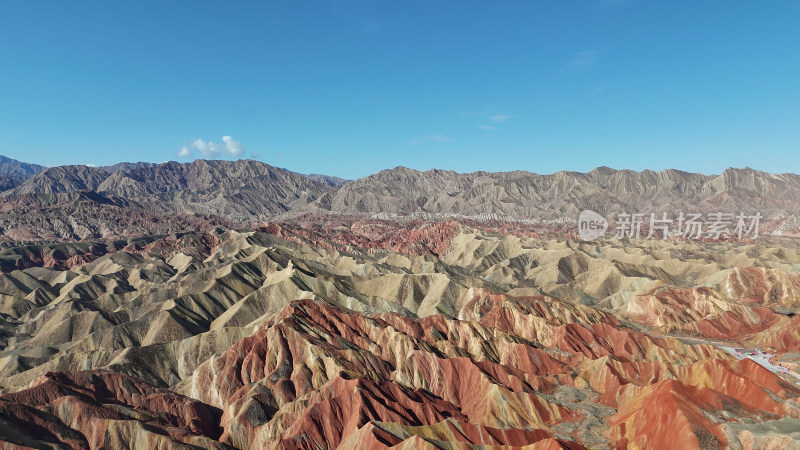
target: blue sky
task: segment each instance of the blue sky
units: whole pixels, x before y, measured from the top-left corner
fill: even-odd
[[[462,172],[524,170],[547,174],[560,170],[588,171],[599,165],[639,170],[673,168],[714,174],[730,166],[800,174],[800,2],[690,1],[412,1],[212,2],[163,0],[130,2],[74,1],[4,2],[0,22],[0,154],[45,165],[76,163],[103,165],[121,161],[189,161],[203,155],[225,158],[247,157],[304,173],[324,173],[353,179],[399,165],[420,169],[441,168]]]

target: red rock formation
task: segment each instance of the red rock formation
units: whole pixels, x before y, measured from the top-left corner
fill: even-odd
[[[133,239],[126,241],[101,241],[76,243],[43,244],[18,247],[11,251],[16,258],[10,261],[4,259],[0,261],[0,272],[7,272],[34,267],[44,267],[56,270],[69,270],[93,261],[102,256],[120,251],[124,251],[167,260],[178,253],[183,253],[201,260],[207,257],[221,241],[218,235],[206,233],[183,233],[161,236]]]
[[[167,447],[185,444],[203,447],[270,448],[406,448],[439,442],[533,448],[581,448],[579,425],[586,417],[586,411],[558,398],[565,389],[616,409],[607,422],[610,432],[606,437],[621,448],[715,448],[728,444],[724,425],[731,417],[770,420],[782,417],[800,417],[797,388],[750,360],[737,361],[710,346],[685,344],[673,338],[654,338],[616,323],[615,319],[591,308],[564,304],[545,297],[524,300],[484,293],[462,311],[470,320],[453,320],[438,316],[416,319],[389,313],[371,316],[349,312],[314,299],[294,302],[225,352],[201,364],[186,387],[198,401],[147,385],[135,378],[104,371],[48,374],[23,391],[0,396],[0,419],[12,426],[0,439],[25,446],[24,433],[39,433],[42,441],[66,443],[73,448],[103,448],[138,439]],[[558,429],[574,430],[571,439],[555,438]]]
[[[793,306],[800,306],[800,274],[794,273],[789,273],[777,270],[760,267],[745,267],[741,268],[735,268],[729,271],[725,281],[721,283],[719,289],[728,295],[731,299],[743,302],[750,302],[762,305]]]
[[[689,288],[667,288],[659,289],[652,293],[634,296],[627,306],[627,315],[634,321],[661,329],[664,334],[679,333],[717,339],[741,338],[769,328],[780,320],[780,316],[771,309],[752,303],[743,305],[741,295],[749,295],[739,286],[730,292],[735,297],[732,299],[709,287]]]
[[[318,246],[344,251],[355,249],[361,251],[390,250],[411,255],[421,255],[430,254],[441,256],[449,249],[452,238],[457,234],[461,226],[460,221],[434,222],[427,222],[416,220],[404,224],[381,220],[365,220],[356,218],[342,219],[331,217],[320,223],[318,219],[312,216],[304,216],[308,221],[301,218],[290,223],[256,223],[253,227],[259,231],[266,232],[297,243],[311,243]]]
[[[781,353],[786,352],[798,352],[800,349],[800,316],[793,316],[782,321],[769,329],[754,335],[748,340],[751,345],[764,348]]]
[[[630,389],[629,398],[620,405],[619,412],[609,420],[612,426],[610,438],[617,443],[617,448],[680,449],[699,449],[722,448],[726,445],[725,437],[714,424],[706,418],[704,411],[719,411],[727,399],[710,389],[688,386],[676,381],[668,380],[656,384]]]
[[[213,447],[223,447],[214,442],[220,435],[219,410],[194,400],[173,393],[167,390],[155,388],[132,377],[105,371],[88,371],[67,373],[49,373],[25,390],[0,396],[0,410],[7,429],[0,433],[0,438],[13,444],[21,436],[37,431],[45,432],[49,441],[61,441],[73,448],[101,448],[116,447],[137,436],[167,445],[204,443]]]
[[[104,243],[101,254],[126,251],[69,273],[34,269],[0,276],[4,314],[0,319],[0,368],[16,379],[3,386],[17,390],[48,369],[58,369],[18,392],[0,395],[0,441],[33,447],[30,437],[75,448],[109,448],[140,442],[153,447],[320,448],[467,448],[472,445],[518,448],[667,447],[698,448],[740,445],[782,420],[800,419],[798,386],[750,360],[738,361],[710,337],[791,352],[800,342],[794,309],[796,277],[780,269],[714,271],[705,267],[707,286],[694,287],[655,264],[636,263],[666,252],[661,248],[618,247],[603,249],[572,242],[552,242],[534,252],[513,236],[492,240],[462,222],[429,223],[319,218],[291,223],[263,224],[263,231],[273,234],[225,232],[180,234]],[[31,250],[28,262],[61,268],[95,259],[92,245]],[[618,277],[597,295],[618,292],[611,302],[575,294],[600,271]],[[158,389],[136,378],[105,371],[67,372],[90,364],[135,374],[171,389]],[[623,261],[606,266],[589,255],[602,250]],[[439,281],[453,290],[436,297]],[[316,247],[292,246],[274,236]]]

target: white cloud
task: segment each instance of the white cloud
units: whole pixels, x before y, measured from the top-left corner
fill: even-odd
[[[498,115],[493,115],[488,117],[488,120],[495,123],[502,123],[508,120],[511,116],[507,114],[496,114]]]
[[[410,145],[420,145],[425,142],[446,143],[450,143],[455,141],[455,139],[449,137],[442,134],[437,134],[433,135],[427,136],[420,139],[416,139],[409,142]]]
[[[486,131],[492,131],[497,130],[499,125],[504,123],[512,117],[510,114],[504,113],[499,113],[501,114],[496,114],[485,116],[485,119],[490,123],[486,123],[477,125],[478,129]]]
[[[181,158],[190,157],[194,151],[198,152],[203,158],[212,159],[222,156],[240,157],[244,154],[246,150],[242,143],[234,139],[230,136],[222,136],[222,142],[204,141],[200,138],[193,141],[187,146],[183,146],[176,155]]]
[[[232,156],[240,156],[244,154],[245,150],[244,146],[239,142],[235,140],[229,136],[223,136],[222,139],[224,143],[226,151]]]

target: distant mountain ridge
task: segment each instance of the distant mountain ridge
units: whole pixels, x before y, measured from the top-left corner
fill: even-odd
[[[128,170],[145,167],[151,167],[156,165],[155,163],[143,162],[138,162],[134,163],[128,162],[123,162],[108,166],[100,166],[100,168],[107,172],[112,173],[122,170]]]
[[[332,187],[340,187],[350,181],[339,177],[320,174],[299,174],[302,176],[309,179],[326,184]]]
[[[276,213],[284,212],[313,201],[331,188],[326,184],[320,183],[289,171],[251,160],[228,161],[214,160],[198,160],[187,164],[170,162],[153,166],[118,171],[110,175],[97,188],[98,193],[134,200],[145,206],[147,210],[163,213],[176,212],[191,212],[203,214],[213,214],[241,221],[264,218]]]
[[[5,197],[11,196],[35,194],[51,194],[82,191],[94,191],[109,174],[100,168],[79,165],[59,166],[46,169],[36,174],[14,188],[0,194]]]
[[[400,166],[345,184],[340,189],[326,193],[306,209],[351,214],[370,214],[388,212],[400,215],[423,213],[471,216],[496,215],[518,219],[553,219],[561,217],[575,217],[584,209],[592,209],[604,215],[621,212],[635,213],[695,211],[759,211],[763,214],[795,214],[800,212],[800,176],[793,174],[776,175],[749,169],[728,169],[719,175],[706,175],[670,169],[658,172],[647,170],[639,172],[601,167],[587,173],[565,172],[543,175],[523,171],[505,172],[477,172],[464,174],[443,170],[418,171]]]
[[[47,168],[43,166],[23,162],[0,155],[0,190],[5,190],[10,189],[20,184],[29,178]]]
[[[251,160],[198,160],[187,163],[123,163],[102,168],[76,165],[45,168],[4,158],[8,175],[0,175],[0,236],[22,224],[24,230],[16,235],[47,236],[54,239],[93,235],[84,230],[103,230],[113,236],[125,209],[156,218],[192,214],[244,224],[256,221],[287,219],[300,214],[335,214],[373,216],[464,217],[479,220],[575,220],[582,210],[591,209],[607,217],[620,213],[738,212],[759,213],[768,218],[800,215],[800,174],[772,174],[751,169],[728,169],[717,175],[707,175],[671,169],[657,172],[648,170],[640,172],[599,167],[587,173],[565,171],[544,175],[524,171],[460,173],[437,169],[422,171],[401,167],[390,169],[353,181],[322,175],[304,175]],[[77,221],[76,217],[90,221],[94,214],[102,226]],[[48,224],[59,217],[59,232],[53,232]],[[71,193],[92,193],[85,197],[63,196]],[[22,219],[20,205],[25,205],[27,217]],[[36,219],[37,211],[47,215]]]

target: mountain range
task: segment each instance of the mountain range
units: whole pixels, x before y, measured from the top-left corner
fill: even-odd
[[[770,237],[752,244],[603,241],[588,243],[457,221],[400,223],[383,220],[320,216],[238,232],[221,228],[198,233],[182,232],[126,239],[22,246],[0,252],[0,444],[6,448],[425,449],[797,448],[800,443],[800,315],[800,254],[793,239]],[[773,354],[763,367],[733,348]]]
[[[399,166],[354,181],[318,174],[304,175],[251,160],[116,164],[105,168],[75,165],[47,168],[2,158],[0,172],[0,448],[97,449],[492,449],[800,449],[800,176],[735,168],[713,176],[674,170],[637,172],[600,167],[587,173],[417,171]],[[585,208],[611,219],[618,213],[761,213],[765,219],[758,239],[581,239],[575,221]]]
[[[94,237],[111,237],[116,233],[99,231],[95,220],[108,221],[104,228],[111,230],[126,222],[124,215],[131,211],[156,222],[168,221],[170,217],[189,214],[204,218],[214,217],[238,224],[291,217],[299,214],[314,213],[385,217],[466,218],[482,221],[574,221],[582,210],[589,209],[608,217],[620,213],[644,213],[715,212],[760,214],[768,220],[779,220],[778,232],[793,232],[800,209],[800,176],[795,174],[772,174],[747,168],[726,170],[716,176],[672,170],[639,172],[601,167],[587,173],[565,172],[543,175],[524,171],[459,173],[445,170],[419,171],[398,166],[354,181],[323,175],[303,175],[256,161],[197,160],[189,163],[124,163],[102,168],[77,165],[46,168],[3,158],[0,167],[0,239],[14,242],[24,235],[30,240],[57,240]],[[39,226],[44,221],[58,225]]]

